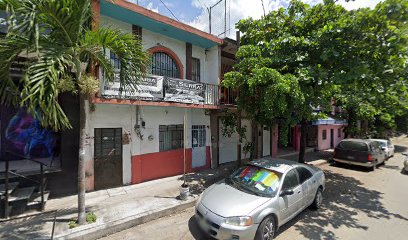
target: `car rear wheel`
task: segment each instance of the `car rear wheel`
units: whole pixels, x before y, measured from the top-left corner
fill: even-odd
[[[375,159],[373,166],[371,167],[371,171],[375,171],[375,170],[377,166],[377,162]]]
[[[316,193],[315,198],[312,204],[312,208],[317,210],[317,209],[321,208],[322,202],[323,202],[323,198],[322,189],[319,187]]]
[[[274,237],[276,229],[275,220],[272,216],[268,216],[262,221],[258,228],[255,238],[257,240],[272,240]]]

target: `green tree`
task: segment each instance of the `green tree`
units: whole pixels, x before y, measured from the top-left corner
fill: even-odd
[[[408,18],[408,0],[389,0],[380,3],[373,9],[362,9],[358,11],[352,12],[352,22],[345,23],[345,29],[353,29],[348,34],[351,53],[349,53],[351,66],[344,70],[344,74],[338,76],[337,82],[338,86],[335,96],[338,105],[345,109],[344,116],[350,121],[345,133],[354,136],[373,136],[384,137],[383,130],[395,128],[395,119],[408,113],[407,69],[408,55],[408,28],[406,23]],[[362,122],[362,128],[357,128],[357,120]]]
[[[58,101],[58,96],[63,92],[67,92],[80,95],[80,150],[78,168],[78,223],[82,225],[85,221],[85,184],[84,151],[86,115],[85,109],[88,104],[88,96],[98,91],[99,81],[94,77],[98,72],[99,67],[103,72],[104,78],[110,81],[114,81],[114,69],[109,59],[105,57],[104,49],[109,49],[117,55],[121,63],[120,74],[120,82],[123,89],[135,87],[138,81],[144,74],[148,57],[147,53],[143,51],[140,42],[131,35],[122,33],[118,30],[106,28],[97,28],[98,19],[93,19],[92,14],[91,0],[0,0],[0,9],[6,11],[8,15],[6,19],[7,33],[5,37],[0,40],[0,89],[1,103],[26,107],[27,111],[40,121],[44,127],[51,128],[56,131],[71,128],[71,124]],[[18,57],[27,57],[22,79],[14,80],[10,77],[10,68],[13,62]]]
[[[401,86],[407,85],[402,75],[406,67],[406,44],[403,30],[406,25],[406,0],[389,0],[378,5],[374,10],[366,9],[348,11],[333,0],[327,0],[312,7],[299,1],[293,0],[288,7],[273,11],[259,20],[248,19],[240,21],[237,26],[243,34],[237,56],[240,62],[234,67],[234,71],[225,75],[225,86],[238,88],[239,92],[238,106],[260,124],[282,121],[291,124],[301,123],[301,141],[299,162],[304,162],[307,125],[309,121],[320,117],[331,110],[331,104],[334,96],[338,97],[338,106],[350,105],[351,115],[356,108],[351,105],[359,105],[361,112],[357,117],[367,114],[378,116],[381,112],[378,108],[381,104],[392,102],[393,106],[401,103],[400,97],[395,97],[395,92],[401,94]],[[315,109],[320,109],[323,114],[314,114]],[[359,94],[364,95],[364,98],[355,98]],[[382,115],[384,120],[390,118],[386,115]],[[370,102],[366,99],[376,99]]]
[[[238,88],[240,93],[237,105],[258,123],[267,125],[281,123],[285,126],[301,123],[301,149],[299,157],[299,162],[304,162],[304,150],[306,146],[306,139],[307,123],[317,117],[313,112],[315,108],[327,109],[331,102],[333,86],[331,69],[335,67],[336,62],[332,61],[332,56],[337,54],[331,45],[327,43],[328,38],[333,36],[326,33],[331,30],[329,25],[338,20],[347,11],[332,1],[326,1],[311,8],[310,6],[299,1],[292,1],[287,9],[281,9],[271,12],[260,20],[249,19],[240,21],[237,26],[240,31],[244,33],[241,42],[241,46],[236,54],[240,61],[235,67],[233,72],[226,74],[224,82],[225,86]]]

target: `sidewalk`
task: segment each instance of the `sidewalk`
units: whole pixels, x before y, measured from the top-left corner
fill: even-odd
[[[215,169],[206,170],[186,175],[186,181],[190,186],[191,197],[184,201],[178,200],[179,188],[183,181],[182,176],[176,176],[147,182],[139,184],[91,192],[86,194],[87,212],[93,212],[97,217],[97,222],[69,229],[68,225],[69,221],[77,216],[77,195],[48,200],[44,212],[36,215],[28,216],[0,223],[0,239],[51,239],[53,223],[56,215],[54,239],[96,239],[134,226],[165,216],[173,214],[193,206],[200,193],[207,187],[231,173],[236,168],[235,161]],[[311,152],[306,154],[306,161],[311,164],[318,165],[326,163],[330,156],[330,152]],[[294,155],[283,158],[296,161],[298,156]]]
[[[139,184],[86,193],[86,198],[87,212],[94,212],[97,217],[96,223],[89,224],[71,229],[68,226],[68,222],[77,216],[77,196],[75,195],[56,199],[50,199],[47,203],[44,213],[0,223],[0,239],[50,239],[52,234],[52,228],[56,209],[56,221],[54,235],[54,239],[95,239],[149,221],[165,216],[169,215],[194,205],[198,196],[205,188],[229,174],[234,168],[236,164],[229,164],[216,169],[203,171],[186,175],[186,181],[190,186],[191,197],[184,201],[177,199],[179,192],[179,188],[183,181],[182,176],[176,176],[147,182]]]

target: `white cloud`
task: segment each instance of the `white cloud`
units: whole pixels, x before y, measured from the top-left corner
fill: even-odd
[[[358,0],[346,2],[345,0],[341,0],[340,3],[342,5],[347,9],[349,10],[361,8],[367,8],[365,7],[373,8],[377,5],[376,4],[380,2],[380,0]]]
[[[230,29],[227,33],[228,37],[235,38],[235,23],[241,19],[251,17],[258,20],[263,15],[262,0],[227,0],[227,11],[230,10],[230,21],[227,20],[227,30]],[[198,8],[202,9],[201,14],[192,21],[186,23],[194,27],[207,32],[209,31],[209,16],[206,7],[212,6],[219,0],[192,0],[192,6]],[[381,0],[358,0],[347,2],[344,0],[340,0],[339,3],[349,10],[365,7],[373,8]],[[220,8],[223,9],[223,6],[217,6],[215,9],[216,13],[212,15],[212,33],[217,34],[222,33],[224,28],[223,13],[216,9]],[[291,0],[263,0],[266,13],[278,9],[278,8],[288,6]],[[324,0],[303,0],[303,2],[312,5],[322,2]]]
[[[154,6],[152,2],[151,2],[146,6],[144,7],[154,12],[159,13],[159,11],[158,6]]]

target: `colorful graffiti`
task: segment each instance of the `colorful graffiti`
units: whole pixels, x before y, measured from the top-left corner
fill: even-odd
[[[57,136],[52,130],[42,128],[38,120],[34,119],[32,115],[28,114],[24,108],[19,108],[21,109],[2,112],[2,123],[5,128],[2,132],[4,135],[2,147],[4,150],[12,155],[11,160],[26,158],[27,159],[50,158],[55,157],[57,153],[55,150],[57,145],[58,145]],[[6,116],[3,116],[4,112]]]

